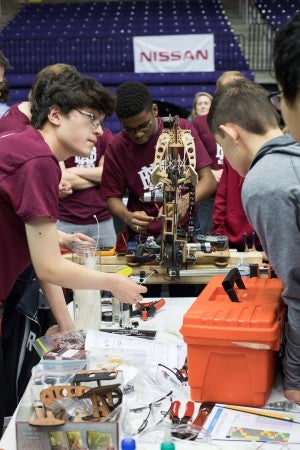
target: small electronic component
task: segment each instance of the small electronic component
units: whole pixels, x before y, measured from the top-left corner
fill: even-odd
[[[228,237],[224,235],[197,235],[195,238],[196,242],[202,243],[205,244],[210,244],[210,246],[215,248],[217,251],[221,251],[226,250],[229,246],[229,244]]]
[[[137,250],[138,245],[138,241],[135,239],[133,239],[128,241],[126,249],[126,254],[135,254],[135,253]]]

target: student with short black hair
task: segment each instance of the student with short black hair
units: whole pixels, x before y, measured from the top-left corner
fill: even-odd
[[[150,177],[154,167],[155,151],[156,144],[163,128],[162,118],[158,116],[157,106],[153,101],[149,91],[143,83],[137,82],[127,82],[120,85],[116,91],[116,113],[121,123],[123,130],[114,136],[106,151],[103,174],[101,184],[101,190],[107,198],[107,204],[112,214],[125,223],[130,236],[135,236],[141,233],[145,235],[158,237],[161,233],[162,226],[161,220],[157,219],[159,212],[155,201],[147,203],[143,201],[144,194],[152,188]],[[209,166],[211,162],[206,150],[190,122],[185,119],[179,118],[179,128],[184,129],[190,129],[195,142],[196,154],[196,169],[199,181],[196,187],[196,203],[209,196],[216,190],[216,182]],[[189,202],[184,198],[179,198],[178,207],[179,218],[184,227],[189,206]],[[122,198],[128,191],[128,204],[124,204]]]

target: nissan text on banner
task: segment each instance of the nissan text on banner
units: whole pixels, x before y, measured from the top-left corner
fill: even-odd
[[[215,70],[214,45],[214,34],[190,34],[188,35],[173,35],[151,36],[137,36],[133,37],[134,56],[134,73],[176,72],[211,72]]]

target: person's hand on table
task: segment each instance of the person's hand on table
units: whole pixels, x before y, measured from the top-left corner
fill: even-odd
[[[45,334],[46,336],[57,337],[62,337],[65,332],[67,331],[71,331],[75,330],[75,325],[73,329],[67,330],[61,330],[58,325],[54,325],[50,327],[49,327],[46,332]]]
[[[110,289],[112,296],[113,297],[117,298],[120,302],[125,303],[129,303],[134,304],[138,301],[142,301],[143,299],[142,294],[147,292],[146,286],[140,285],[133,281],[125,275],[117,274],[113,274],[117,277],[112,289]]]

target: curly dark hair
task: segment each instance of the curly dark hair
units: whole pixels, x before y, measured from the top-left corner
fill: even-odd
[[[49,77],[48,82],[42,77],[41,83],[37,82],[34,87],[34,95],[30,96],[31,106],[31,123],[35,128],[40,129],[47,120],[48,114],[52,106],[58,106],[63,114],[67,115],[71,110],[80,108],[89,107],[108,117],[114,112],[115,103],[114,98],[106,89],[93,78],[88,76],[83,76],[72,69],[66,68],[66,70]]]
[[[69,79],[70,76],[75,75],[80,76],[80,74],[74,66],[64,63],[56,63],[54,64],[48,65],[41,69],[37,74],[34,80],[29,93],[29,100],[32,102],[36,94],[36,91],[40,93],[43,91],[44,87],[55,80],[63,84],[65,79]]]
[[[136,115],[144,111],[152,111],[153,101],[151,95],[147,88],[144,84],[140,82],[133,81],[131,82],[126,82],[118,86],[116,90],[116,113],[119,119],[131,117]]]

